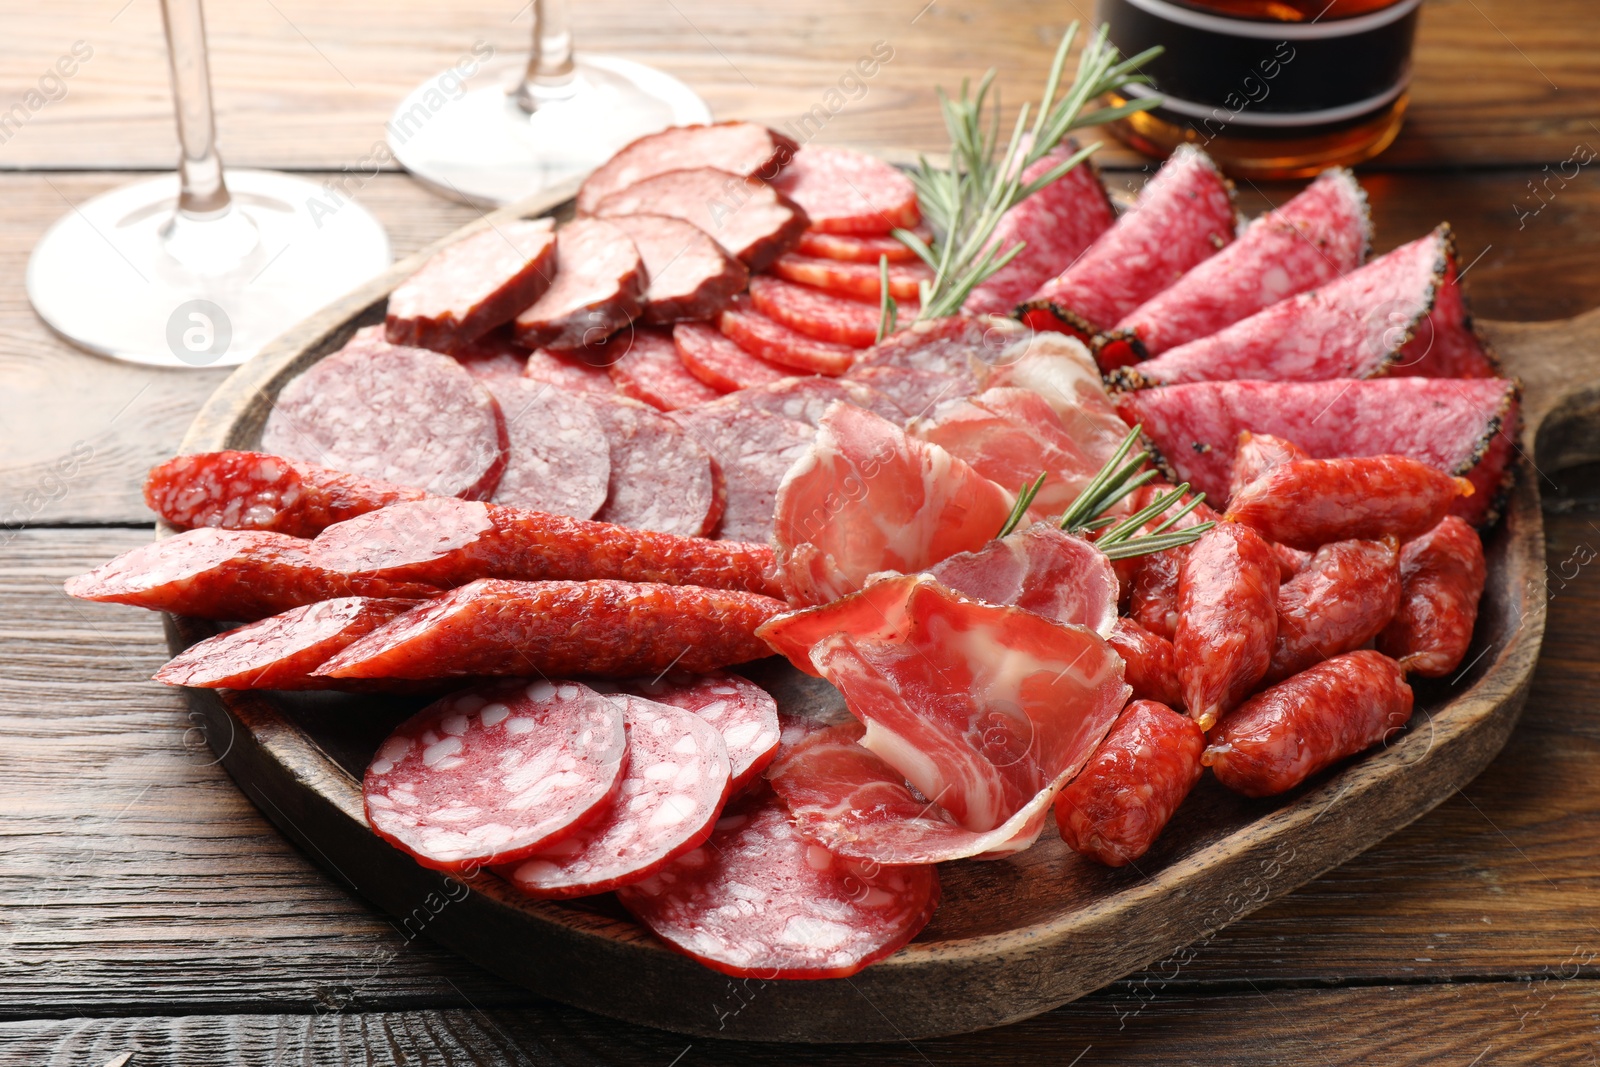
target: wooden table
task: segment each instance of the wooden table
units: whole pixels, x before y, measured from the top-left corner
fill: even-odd
[[[138,497],[142,471],[169,453],[221,372],[159,372],[100,361],[55,340],[31,314],[20,284],[29,248],[68,205],[173,162],[176,152],[156,5],[128,0],[55,0],[11,7],[0,52],[6,107],[79,39],[95,50],[65,90],[0,144],[0,573],[0,983],[0,1064],[100,1064],[133,1049],[137,1066],[156,1063],[917,1064],[1595,1063],[1600,1060],[1600,690],[1593,628],[1600,624],[1600,483],[1593,470],[1544,471],[1552,603],[1544,655],[1524,719],[1505,751],[1478,781],[1383,845],[1154,969],[1028,1023],[968,1037],[873,1048],[738,1047],[634,1028],[534,999],[422,940],[412,941],[282,839],[214,764],[179,695],[146,680],[165,656],[159,619],[143,612],[66,601],[60,580],[149,539],[151,518]],[[1558,164],[1600,150],[1600,23],[1589,0],[1429,0],[1424,9],[1410,122],[1394,148],[1364,172],[1383,252],[1447,218],[1457,226],[1476,312],[1499,320],[1570,317],[1600,302],[1600,185],[1592,167],[1562,180]],[[931,87],[995,65],[1008,101],[1031,96],[1060,32],[1090,1],[816,0],[790,5],[599,1],[574,5],[580,43],[662,66],[700,89],[718,115],[781,123],[808,110],[875,41],[890,41],[895,57],[821,133],[822,142],[911,150],[940,143]],[[446,4],[399,0],[213,0],[212,66],[226,161],[330,176],[362,169],[394,101],[482,39],[507,56],[524,48],[529,16],[512,1]],[[474,216],[390,172],[364,178],[360,194],[404,255]],[[1109,180],[1137,185],[1145,161],[1108,148]],[[1244,186],[1249,211],[1283,198],[1286,188]]]

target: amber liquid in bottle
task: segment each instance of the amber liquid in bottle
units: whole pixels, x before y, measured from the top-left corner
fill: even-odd
[[[1112,127],[1121,140],[1142,151],[1163,157],[1182,142],[1200,145],[1230,173],[1246,178],[1307,177],[1330,166],[1352,164],[1373,157],[1389,146],[1400,131],[1405,111],[1418,0],[1099,0],[1098,19],[1109,26],[1111,42],[1128,55],[1159,43],[1166,51],[1143,68],[1155,84],[1133,92],[1162,97],[1161,107],[1131,116]]]

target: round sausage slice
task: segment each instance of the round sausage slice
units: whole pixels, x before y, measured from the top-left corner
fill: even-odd
[[[727,496],[718,536],[724,540],[766,544],[771,536],[778,488],[787,472],[807,450],[815,436],[816,428],[768,411],[735,406],[711,405],[674,414],[674,420],[716,460],[724,476]]]
[[[720,392],[725,393],[775,382],[790,375],[791,371],[747,352],[715,328],[704,323],[678,323],[673,330],[674,344],[686,370],[696,378]]]
[[[576,199],[579,214],[593,214],[607,196],[664,172],[707,165],[738,176],[770,178],[791,159],[797,148],[795,141],[759,124],[738,121],[695,126],[675,127],[639,138],[623,148],[584,181]]]
[[[516,316],[513,325],[515,339],[529,348],[542,347],[569,351],[600,342],[639,316],[648,281],[644,260],[626,231],[610,223],[594,219],[578,219],[557,231],[559,265],[554,281],[539,299]]]
[[[716,398],[720,392],[691,375],[680,358],[671,333],[657,328],[635,329],[632,344],[609,368],[609,374],[618,392],[664,411],[690,407]]]
[[[641,214],[613,216],[609,220],[629,235],[642,256],[649,280],[639,321],[650,324],[665,324],[685,320],[711,319],[749,282],[749,270],[694,224],[663,215]]]
[[[808,225],[804,212],[764,182],[705,166],[662,173],[607,196],[594,210],[599,218],[648,213],[671,216],[697,226],[753,271],[762,269],[791,247]]]
[[[591,405],[581,395],[551,384],[524,377],[487,383],[503,412],[509,439],[509,460],[493,499],[500,503],[583,519],[593,517],[606,500],[610,471],[609,447],[606,434]]]
[[[839,234],[886,235],[896,228],[912,228],[921,220],[915,187],[903,173],[877,158],[848,149],[811,146],[798,153],[772,183],[806,212],[813,230]]]
[[[592,398],[592,409],[603,430],[609,446],[610,474],[606,500],[594,518],[602,522],[684,536],[708,536],[723,515],[724,498],[721,474],[709,454],[678,425],[647,405],[621,396]]]
[[[387,305],[386,336],[390,342],[448,351],[455,345],[468,343],[514,317],[546,292],[556,272],[556,242],[551,219],[513,221],[492,226],[442,249],[390,294]]]
[[[770,764],[778,749],[780,730],[776,701],[762,688],[740,676],[731,674],[692,675],[675,673],[666,678],[637,683],[626,688],[653,701],[690,711],[718,729],[726,745],[731,767],[733,792],[739,792]]]

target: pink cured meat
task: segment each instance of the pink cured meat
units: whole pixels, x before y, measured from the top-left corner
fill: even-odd
[[[544,347],[559,351],[573,351],[601,342],[640,316],[649,280],[641,253],[625,230],[608,221],[584,218],[571,221],[557,232],[560,266],[551,285],[538,299],[517,314],[511,328],[516,341],[530,348]]]
[[[862,301],[881,301],[882,271],[880,265],[848,262],[789,253],[780,257],[771,264],[770,271],[780,278],[798,284],[812,286],[829,293]],[[932,270],[919,260],[911,263],[891,264],[888,269],[890,295],[898,301],[919,301],[922,281],[931,282],[934,276]]]
[[[1277,466],[1240,490],[1229,502],[1226,519],[1255,529],[1274,543],[1308,551],[1339,541],[1396,537],[1403,541],[1424,534],[1442,520],[1462,493],[1472,493],[1471,484],[1411,458],[1385,455],[1354,458],[1297,460]]]
[[[976,390],[970,378],[964,379],[942,373],[895,366],[875,366],[852,371],[848,380],[868,387],[886,397],[899,409],[898,413],[872,409],[895,422],[903,422],[908,415],[926,415],[944,401],[966,395]]]
[[[720,409],[735,407],[758,409],[813,426],[817,425],[832,403],[843,401],[897,422],[904,418],[904,411],[887,396],[868,386],[849,379],[807,376],[785,378],[777,382],[730,393],[706,406]]]
[[[1398,542],[1346,540],[1321,546],[1301,570],[1279,586],[1277,635],[1271,664],[1264,680],[1270,686],[1333,656],[1364,647],[1384,630],[1400,606],[1402,585]]]
[[[1510,381],[1389,378],[1298,383],[1250,382],[1195,383],[1120,395],[1117,406],[1127,423],[1140,425],[1159,453],[1170,477],[1187,481],[1220,502],[1226,495],[1240,432],[1264,433],[1290,440],[1315,459],[1395,454],[1416,459],[1449,473],[1468,478],[1475,490],[1472,496],[1459,499],[1451,512],[1476,525],[1492,521],[1508,481],[1518,423],[1517,386]]]
[[[1142,190],[1135,205],[1063,272],[1050,280],[1028,299],[1022,319],[1037,328],[1065,330],[1087,339],[1114,326],[1137,307],[1177,281],[1185,273],[1230,243],[1235,237],[1235,210],[1232,186],[1202,149],[1181,144]]]
[[[724,540],[765,544],[771,536],[776,497],[786,473],[804,456],[815,435],[813,427],[761,409],[732,406],[708,405],[672,416],[681,429],[712,456],[722,472],[727,497],[717,535]]]
[[[282,388],[260,436],[263,451],[441,495],[487,500],[497,485],[507,459],[507,437],[503,417],[491,394],[450,357],[416,348],[390,345],[372,333],[358,333],[344,348],[309,368]]]
[[[732,775],[732,791],[737,793],[756,779],[771,761],[778,749],[780,729],[776,702],[764,689],[737,675],[720,673],[698,676],[670,674],[665,678],[632,683],[625,687],[628,691],[653,701],[691,712],[720,731],[726,747]]]
[[[1008,516],[1013,502],[1008,492],[938,446],[908,436],[894,424],[851,405],[838,404],[821,421],[815,442],[789,471],[777,494],[773,531],[781,580],[793,603],[818,604],[861,589],[870,574],[887,570],[914,573],[957,553],[983,548],[996,534]]]
[[[1462,520],[1450,515],[1429,532],[1405,544],[1400,559],[1402,594],[1394,618],[1377,638],[1377,649],[1397,660],[1407,672],[1425,677],[1442,677],[1457,669],[1468,652],[1487,573],[1483,546],[1478,534]]]
[[[859,378],[869,369],[883,367],[935,373],[955,379],[962,395],[978,392],[978,370],[999,360],[1018,342],[1031,336],[1032,331],[1011,320],[960,315],[917,322],[889,336],[881,343],[859,353],[850,373],[850,377]]]
[[[1117,372],[1124,384],[1135,387],[1210,380],[1254,379],[1296,381],[1397,375],[1419,377],[1486,378],[1497,374],[1472,327],[1459,292],[1454,244],[1448,225],[1442,225],[1429,236],[1403,246],[1320,287],[1279,302],[1216,333],[1175,347],[1155,358]]]
[[[497,328],[471,342],[449,346],[448,353],[477,380],[485,383],[496,380],[520,377],[528,373],[529,350],[511,340],[507,331],[502,328]]]
[[[1119,618],[1106,640],[1124,661],[1126,678],[1135,700],[1155,701],[1170,708],[1181,709],[1185,704],[1177,673],[1175,651],[1170,640],[1147,629],[1131,618]]]
[[[840,148],[809,146],[795,154],[781,174],[768,180],[781,192],[805,210],[814,232],[868,236],[888,235],[894,228],[912,228],[921,220],[916,191],[909,178],[889,164],[861,152]]]
[[[611,472],[604,505],[594,516],[597,521],[688,537],[707,537],[721,519],[725,497],[721,472],[708,453],[671,420],[649,406],[625,397],[592,397],[591,406],[607,439]]]
[[[1056,332],[1024,332],[992,357],[976,366],[982,389],[1011,388],[1027,390],[1037,394],[1048,403],[1075,434],[1092,434],[1095,428],[1121,436],[1125,435],[1126,427],[1106,393],[1099,368],[1088,348],[1075,338]]]
[[[756,310],[789,328],[819,340],[866,348],[876,342],[880,321],[880,308],[878,303],[836,295],[808,285],[795,283],[767,275],[758,275],[750,281],[750,296]],[[902,306],[899,313],[906,318],[915,317],[916,308]]]
[[[837,376],[850,369],[855,360],[858,350],[850,346],[817,339],[798,332],[759,312],[747,301],[738,301],[721,313],[717,325],[722,333],[751,355],[775,364],[803,372]]]
[[[551,219],[508,221],[481,231],[435,253],[418,271],[395,288],[388,298],[385,330],[389,342],[449,352],[454,346],[471,342],[510,320],[545,293],[556,273],[556,242]]]
[[[752,271],[761,270],[792,246],[808,225],[804,212],[766,183],[705,166],[697,166],[654,175],[604,198],[594,210],[599,218],[647,213],[669,216],[690,223],[712,237],[727,253],[743,262]]]
[[[1292,442],[1266,434],[1255,434],[1244,430],[1239,436],[1226,499],[1230,500],[1242,489],[1269,471],[1285,463],[1311,458],[1305,452]]]
[[[609,368],[609,374],[618,392],[663,411],[687,408],[716,398],[720,393],[691,375],[680,358],[670,332],[654,328],[634,331],[632,343]]]
[[[592,214],[606,197],[655,175],[685,168],[711,166],[733,174],[770,180],[792,159],[798,147],[792,139],[758,124],[738,121],[675,127],[641,137],[625,146],[583,182],[577,197],[577,208],[580,214]]]
[[[510,445],[508,463],[493,498],[495,502],[584,519],[594,516],[607,499],[610,464],[607,436],[591,405],[581,395],[544,382],[520,378],[488,384],[504,415]]]
[[[796,833],[781,805],[770,796],[722,818],[707,845],[690,851],[646,879],[617,892],[623,906],[673,948],[724,974],[764,979],[813,979],[846,977],[905,946],[931,919],[939,898],[938,875],[932,866],[891,867],[862,864],[831,855]]]
[[[695,715],[625,693],[607,698],[622,705],[627,724],[627,760],[615,800],[593,820],[549,848],[542,849],[499,872],[521,891],[541,898],[568,898],[602,893],[641,880],[676,857],[702,844],[711,832],[730,790],[728,753],[718,730]]]
[[[625,754],[624,713],[598,694],[574,682],[517,681],[478,687],[441,699],[404,722],[380,745],[364,776],[363,791],[367,819],[374,832],[429,867],[456,872],[511,861],[550,845],[575,831],[613,799],[622,777]]]
[[[986,604],[959,596],[926,574],[881,579],[860,593],[818,608],[783,615],[760,628],[759,634],[800,669],[824,677],[840,689],[852,714],[867,727],[860,741],[966,830],[982,833],[996,829],[1051,797],[1082,765],[1128,699],[1121,659],[1102,638],[1087,628],[1061,625],[1021,609]],[[1020,833],[1004,847],[1025,848],[1032,840]],[[1028,828],[1036,836],[1043,812]]]
[[[595,363],[586,358],[587,353],[559,353],[544,349],[537,349],[527,353],[521,374],[530,380],[547,382],[572,391],[607,395],[614,394],[617,388],[609,371],[610,363]],[[630,347],[635,338],[631,330],[610,338],[602,348],[609,356],[610,342],[623,341]]]
[[[851,234],[837,234],[811,229],[801,234],[795,250],[806,256],[852,262],[877,264],[881,258],[886,258],[892,263],[908,262],[917,259],[917,254],[908,246],[892,236],[875,236]],[[931,230],[918,225],[912,229],[925,243],[932,244],[933,238]]]
[[[1138,358],[1153,357],[1182,344],[1212,334],[1282,300],[1327,283],[1360,267],[1367,253],[1371,235],[1365,196],[1351,173],[1341,168],[1328,171],[1288,202],[1251,223],[1233,243],[1123,318],[1103,340],[1102,353],[1119,345],[1128,345]],[[1107,366],[1128,362],[1112,356]]]
[[[1091,543],[1047,523],[1038,523],[972,552],[958,553],[937,563],[927,571],[946,586],[962,594],[993,604],[1020,607],[1062,624],[1084,626],[1108,638],[1116,621],[1119,591],[1117,577],[1108,558]]]
[[[791,375],[791,370],[750,354],[715,328],[700,322],[677,323],[673,331],[674,343],[680,359],[689,373],[721,394],[775,382]]]
[[[608,220],[628,234],[640,252],[648,279],[639,321],[649,324],[667,324],[683,320],[708,319],[720,311],[750,281],[747,268],[721,248],[708,234],[691,224],[665,215],[617,215]]]
[[[204,688],[292,690],[325,688],[325,680],[311,678],[311,671],[355,641],[419,604],[416,600],[347,597],[311,603],[196,643],[169,661],[154,677],[165,684]]]
[[[1112,205],[1092,165],[1086,159],[1054,182],[1016,204],[1002,216],[989,245],[1003,252],[1021,242],[1027,246],[1013,259],[969,294],[962,308],[970,314],[1009,314],[1049,279],[1059,275],[1078,259],[1116,221]],[[1064,141],[1022,172],[1023,183],[1036,180],[1077,152],[1075,143]]]
[[[224,451],[177,456],[152,469],[144,484],[144,501],[163,521],[177,528],[214,527],[237,530],[264,530],[310,538],[333,523],[395,503],[421,499],[427,495],[423,490],[371,480],[331,469],[256,452]]]
[[[67,595],[80,599],[123,604],[199,618],[238,621],[263,619],[307,604],[343,597],[423,599],[439,594],[440,587],[424,580],[342,572],[318,560],[311,541],[267,531],[233,531],[202,527],[136,548],[64,584]]]

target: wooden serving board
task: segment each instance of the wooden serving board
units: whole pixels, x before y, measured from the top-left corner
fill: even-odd
[[[1273,801],[1246,801],[1205,777],[1149,855],[1119,871],[1076,857],[1049,828],[1037,846],[1005,861],[945,864],[943,902],[931,925],[905,950],[849,979],[777,982],[734,981],[664,947],[608,898],[564,903],[526,900],[490,873],[462,884],[419,866],[370,832],[362,815],[361,776],[369,757],[389,729],[422,701],[197,690],[190,697],[205,718],[209,743],[246,794],[321,866],[392,915],[407,936],[424,934],[498,974],[558,1001],[628,1021],[708,1037],[819,1042],[894,1041],[973,1031],[1030,1017],[1155,963],[1182,968],[1185,947],[1347,860],[1431,809],[1477,775],[1503,746],[1526,698],[1546,619],[1544,548],[1535,457],[1548,469],[1600,458],[1600,386],[1578,387],[1585,364],[1600,344],[1600,311],[1564,323],[1481,324],[1510,371],[1525,382],[1523,449],[1505,519],[1488,539],[1489,579],[1467,668],[1447,684],[1421,684],[1413,726],[1398,740]],[[570,190],[502,210],[424,250],[294,329],[225,381],[198,416],[183,441],[183,452],[252,447],[281,386],[366,324],[381,322],[386,294],[436,248],[499,220],[565,210]],[[792,713],[838,705],[831,686],[768,662],[750,672]],[[216,632],[215,624],[167,617],[173,653]]]

